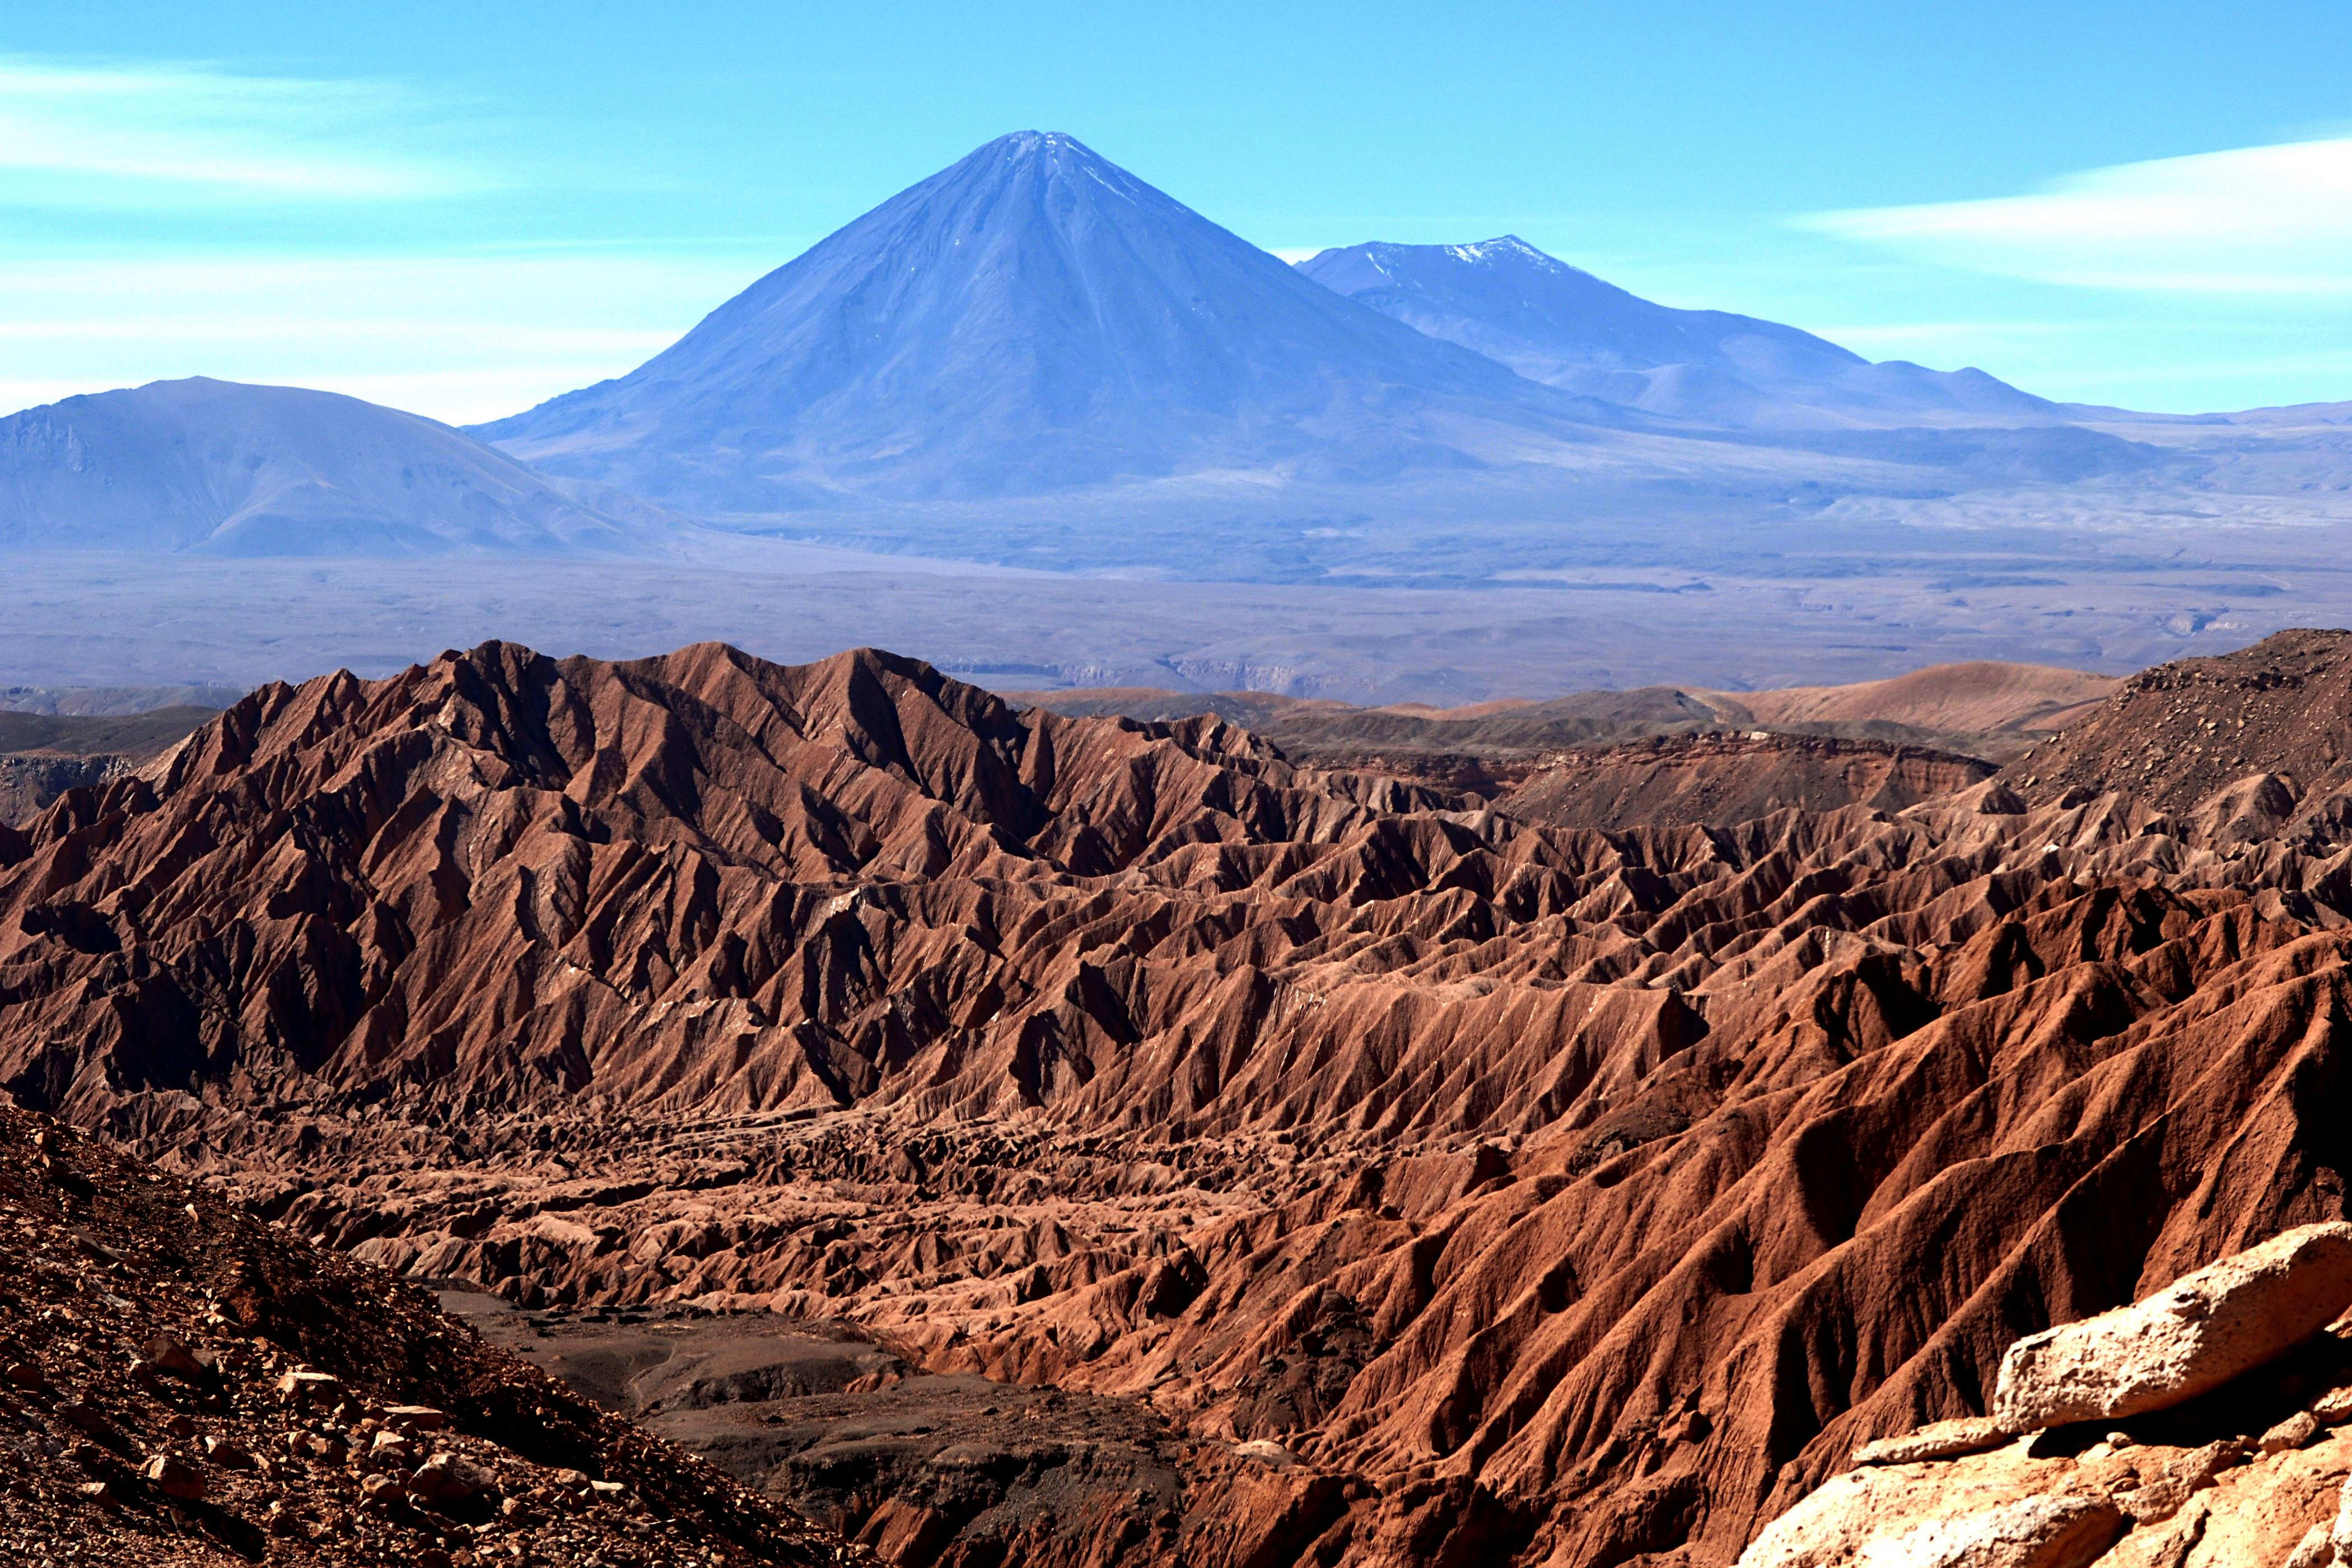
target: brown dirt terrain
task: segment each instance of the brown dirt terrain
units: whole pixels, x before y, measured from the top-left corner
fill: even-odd
[[[1535,772],[1499,802],[1496,808],[1519,820],[1546,826],[1614,828],[1733,824],[1757,819],[1786,808],[1856,805],[1894,812],[1979,784],[1998,770],[1981,760],[1921,749],[1749,731],[1738,734],[1701,733],[1569,752]]]
[[[2285,631],[2242,653],[2162,665],[2128,679],[2112,701],[2064,735],[2042,742],[2008,770],[2021,788],[2043,796],[2088,788],[2125,788],[2165,811],[2188,814],[2217,795],[2226,799],[2242,832],[2261,836],[2285,830],[2329,805],[2352,778],[2352,646],[2341,631]]]
[[[845,1549],[476,1338],[417,1292],[358,1262],[291,1241],[203,1189],[162,1176],[44,1119],[0,1110],[0,1212],[13,1266],[0,1294],[0,1420],[7,1458],[0,1473],[0,1537],[26,1562],[205,1564],[268,1561],[441,1565],[520,1559],[555,1563],[845,1562]]]
[[[1988,660],[1930,667],[1885,680],[1832,687],[1795,688],[1723,695],[1740,703],[1759,724],[1779,725],[1885,722],[1923,731],[1991,735],[2064,730],[2113,695],[2124,682],[2115,678],[2053,667]]]
[[[2289,834],[2249,837],[2228,793],[2169,811],[2126,792],[2044,785],[2035,763],[1904,809],[1782,810],[1731,827],[1549,828],[1431,787],[1297,764],[1218,717],[1160,724],[1021,711],[916,664],[866,652],[787,668],[711,647],[618,666],[491,645],[373,684],[341,676],[257,692],[139,777],[66,795],[0,848],[0,1079],[15,1095],[224,1181],[299,1232],[418,1279],[462,1279],[525,1308],[768,1310],[884,1345],[910,1373],[891,1388],[785,1397],[888,1398],[865,1449],[849,1404],[789,1427],[825,1448],[830,1517],[901,1562],[1719,1565],[1872,1438],[1981,1409],[2003,1350],[2021,1334],[2110,1305],[2295,1222],[2341,1215],[2352,801],[2310,784]],[[906,1441],[974,1428],[986,1455],[1019,1446],[946,1384],[973,1375],[1084,1404],[1107,1483],[971,1507],[950,1442],[916,1460]],[[2301,655],[2262,645],[2230,668],[2259,690]],[[2306,711],[2315,749],[2352,727],[2341,707]]]
[[[966,1374],[931,1375],[842,1325],[757,1313],[713,1316],[691,1311],[522,1313],[492,1297],[446,1295],[487,1337],[821,1523],[854,1531],[889,1561],[934,1560],[961,1542],[1005,1550],[1024,1562],[1097,1562],[1116,1555],[1118,1540],[1172,1533],[1204,1456],[1149,1408],[1130,1400],[1004,1384]]]
[[[1851,742],[1881,753],[1891,769],[1904,751],[1944,752],[2000,763],[2085,714],[2120,684],[2111,678],[2043,666],[1978,662],[1932,667],[1885,681],[1737,693],[1673,686],[1580,693],[1540,701],[1496,701],[1448,710],[1415,705],[1368,708],[1257,692],[1192,693],[1141,688],[1012,692],[1007,700],[1077,717],[1121,716],[1160,722],[1209,713],[1264,734],[1292,758],[1313,765],[1391,773],[1493,797],[1506,795],[1570,749],[1599,749],[1675,736],[1744,734],[1759,729],[1779,735]],[[1785,803],[1823,809],[1865,802],[1824,773],[1811,779],[1812,792]],[[1580,820],[1582,826],[1631,826],[1629,818]],[[1706,817],[1727,826],[1740,816]]]

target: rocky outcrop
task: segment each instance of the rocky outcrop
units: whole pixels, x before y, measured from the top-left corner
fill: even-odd
[[[1946,1423],[1857,1450],[1856,1468],[1836,1477],[1763,1530],[1739,1558],[1738,1568],[1867,1568],[1873,1564],[1970,1564],[1979,1568],[2196,1568],[2283,1563],[2300,1568],[2339,1561],[2337,1520],[2352,1516],[2344,1479],[2352,1466],[2352,1429],[2330,1429],[2352,1412],[2352,1327],[2330,1324],[2352,1300],[2352,1226],[2302,1226],[2191,1274],[2134,1305],[2021,1340],[2004,1360],[1993,1401],[1999,1423],[2014,1434],[1998,1447],[1984,1442],[1993,1423]]]
[[[71,788],[98,788],[133,771],[131,760],[119,755],[77,756],[37,753],[0,753],[0,825],[27,820]]]
[[[1914,1432],[1868,1442],[1854,1452],[1856,1464],[1903,1464],[1948,1458],[2002,1447],[2014,1435],[1990,1417],[1970,1416],[1931,1423]]]
[[[1300,765],[1217,719],[1160,724],[1020,712],[912,662],[868,653],[788,669],[712,647],[617,665],[492,645],[373,683],[342,676],[257,693],[137,778],[66,795],[0,848],[0,1079],[14,1093],[223,1183],[289,1229],[417,1279],[458,1279],[520,1306],[782,1314],[845,1325],[924,1378],[979,1377],[1131,1407],[1171,1436],[1170,1524],[1120,1508],[1051,1533],[940,1500],[961,1472],[908,1444],[888,1472],[828,1471],[844,1529],[925,1561],[1432,1563],[1725,1563],[1874,1440],[1980,1413],[2012,1342],[2148,1294],[2256,1240],[2342,1215],[2339,1022],[2352,1005],[2352,854],[2320,818],[2284,839],[2221,833],[2118,792],[2042,794],[1998,779],[1901,810],[1781,811],[1730,826],[1594,831],[1520,822],[1437,789]],[[2166,1449],[2138,1479],[2146,1516],[2301,1408],[2291,1403]],[[1918,1462],[1868,1466],[1889,1488]]]
[[[2186,1402],[2291,1351],[2352,1305],[2352,1225],[2336,1222],[2303,1226],[2187,1276],[2131,1306],[2027,1336],[2011,1346],[2002,1358],[1991,1415],[2008,1432],[2137,1415]]]
[[[2009,765],[2006,776],[2031,797],[2052,798],[2069,791],[2126,790],[2162,810],[2186,816],[2221,805],[2233,795],[2254,797],[2264,821],[2252,837],[2293,837],[2293,826],[2306,822],[2324,836],[2352,810],[2346,797],[2352,785],[2352,638],[2343,631],[2299,629],[2281,632],[2238,652],[2158,666],[2131,677],[2107,703]]]

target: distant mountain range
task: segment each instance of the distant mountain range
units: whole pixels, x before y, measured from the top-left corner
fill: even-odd
[[[870,211],[749,288],[638,370],[467,432],[329,394],[194,379],[67,401],[0,420],[0,547],[341,555],[625,552],[656,548],[683,518],[835,543],[1070,570],[1129,568],[1252,580],[1417,584],[1540,579],[1586,557],[1689,568],[1725,525],[1836,522],[1852,530],[1934,509],[2001,517],[2169,516],[2182,489],[2227,488],[2232,511],[2307,509],[2344,466],[2326,444],[2054,405],[1980,373],[1869,362],[1809,332],[1754,318],[1653,304],[1508,237],[1465,246],[1355,245],[1289,267],[1062,134],[1005,135]]]
[[[1367,244],[1324,251],[1297,265],[1305,276],[1431,336],[1472,349],[1538,382],[1616,404],[1704,422],[1763,428],[1971,423],[2053,423],[2065,418],[2065,410],[1973,369],[1941,374],[1903,361],[1874,363],[1833,343],[1792,327],[1721,311],[1676,310],[1653,303],[1555,258],[1511,235],[1471,245]]]
[[[999,139],[853,222],[719,309],[672,348],[629,374],[471,432],[550,473],[598,479],[705,515],[758,516],[864,500],[1000,500],[1167,479],[1255,476],[1295,486],[1376,483],[1450,471],[1669,470],[1753,468],[1721,443],[1687,445],[1715,430],[1818,432],[1885,426],[2059,423],[2063,411],[1983,374],[1871,363],[1811,334],[1749,318],[1654,306],[1509,238],[1465,247],[1359,246],[1289,268],[1064,135],[1024,132]],[[1980,465],[1985,442],[1908,439],[1815,450],[1909,466]],[[2057,456],[2068,475],[2130,463],[2122,443],[2085,438]],[[1665,438],[1628,448],[1628,433]]]
[[[229,555],[420,556],[467,551],[506,553],[632,553],[645,547],[644,530],[572,499],[532,469],[440,424],[337,394],[194,378],[64,400],[0,419],[0,547],[202,552]]]

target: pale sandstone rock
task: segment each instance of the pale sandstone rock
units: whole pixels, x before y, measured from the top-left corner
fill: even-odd
[[[2105,1555],[2096,1561],[2095,1568],[2187,1568],[2201,1542],[2210,1516],[2209,1492],[2194,1499],[2174,1517],[2159,1524],[2133,1529]]]
[[[2271,1568],[2291,1556],[2313,1524],[2331,1521],[2336,1510],[2347,1458],[2347,1447],[2338,1441],[2268,1456],[2219,1476],[2215,1487],[2200,1494],[2207,1509],[2206,1524],[2196,1550],[2185,1561],[2182,1568]]]
[[[1974,1416],[1935,1422],[1905,1435],[1883,1438],[1864,1445],[1853,1455],[1856,1465],[1890,1465],[1940,1460],[1998,1447],[2010,1440],[2011,1435],[1989,1417]]]
[[[1931,1521],[1898,1537],[1867,1542],[1854,1559],[1855,1568],[2084,1568],[2104,1553],[2126,1528],[2124,1517],[2112,1502],[2099,1496],[2042,1496],[2028,1498],[1960,1519]]]
[[[480,1480],[469,1465],[454,1454],[437,1452],[418,1468],[406,1485],[412,1498],[432,1506],[467,1500],[480,1489]]]
[[[2245,1444],[2231,1437],[2190,1450],[2145,1441],[2120,1451],[2097,1444],[2075,1459],[2034,1458],[2025,1442],[1936,1462],[1858,1468],[1830,1481],[1758,1537],[1738,1568],[1998,1568],[2053,1563],[2124,1568],[2347,1568],[2352,1559],[2338,1552],[2330,1522],[2342,1516],[2352,1534],[2352,1510],[2344,1496],[2352,1440],[2324,1435],[2306,1445],[2247,1458]],[[2111,1545],[2099,1542],[2090,1526],[2105,1516]],[[2080,1515],[2084,1536],[2071,1535]]]
[[[2162,1521],[2179,1511],[2195,1493],[2213,1485],[2216,1476],[2242,1461],[2243,1450],[2235,1440],[2222,1440],[2193,1450],[2145,1452],[2137,1468],[2137,1480],[2131,1486],[2113,1488],[2118,1502],[2137,1523],[2147,1524]]]
[[[1284,1446],[1267,1439],[1254,1439],[1236,1444],[1232,1451],[1236,1457],[1279,1468],[1288,1468],[1298,1463],[1296,1455]]]
[[[2312,1441],[2320,1429],[2318,1421],[2308,1412],[2297,1412],[2268,1429],[2259,1438],[2258,1447],[2265,1454],[2303,1447]]]
[[[2032,1497],[2053,1493],[2072,1483],[2077,1468],[2070,1460],[2031,1458],[2021,1444],[1943,1463],[1867,1467],[1833,1477],[1759,1533],[1738,1561],[1738,1568],[1853,1568],[1858,1552],[1871,1542],[1898,1538],[1929,1522],[1961,1519]]]
[[[289,1404],[331,1403],[341,1394],[341,1382],[331,1374],[299,1368],[286,1373],[278,1379],[276,1387],[280,1399]]]
[[[2352,1387],[2330,1389],[2315,1399],[2310,1406],[2311,1414],[2323,1425],[2331,1426],[2352,1421]]]
[[[2009,1348],[2000,1371],[1991,1416],[2011,1433],[2096,1419],[2113,1419],[2171,1407],[2295,1348],[2352,1304],[2352,1225],[2330,1222],[2298,1228],[2189,1275],[2135,1304],[2021,1339]]]
[[[2283,1564],[2283,1568],[2325,1568],[2337,1561],[2328,1525],[2322,1523],[2312,1525]]]

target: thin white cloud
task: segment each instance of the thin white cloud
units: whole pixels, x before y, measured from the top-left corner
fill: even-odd
[[[272,204],[361,203],[416,200],[489,189],[493,182],[457,163],[411,148],[424,106],[403,89],[373,82],[238,75],[195,64],[82,65],[0,55],[0,205],[113,208],[184,208],[235,201]]]
[[[1801,219],[1803,226],[1885,248],[1915,260],[2051,283],[2164,292],[2250,295],[2333,295],[2352,293],[2352,137],[2247,148],[2119,165],[2071,175],[2032,194],[1991,199],[1834,212]]]

